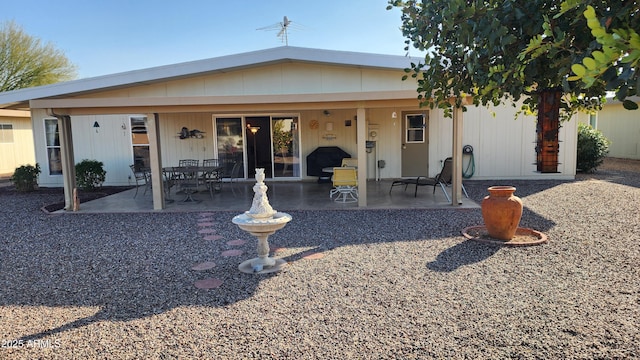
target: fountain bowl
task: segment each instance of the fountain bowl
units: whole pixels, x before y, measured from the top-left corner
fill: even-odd
[[[242,229],[251,233],[272,233],[284,227],[292,219],[291,215],[277,211],[275,214],[269,217],[254,217],[247,213],[235,216],[231,221]]]

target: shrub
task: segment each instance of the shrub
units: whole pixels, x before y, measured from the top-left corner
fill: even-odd
[[[14,173],[9,180],[15,185],[16,190],[20,192],[29,192],[35,190],[37,183],[38,176],[41,171],[38,163],[34,166],[30,165],[24,165],[19,167],[15,169]]]
[[[598,166],[601,165],[609,150],[610,141],[603,135],[601,131],[594,129],[588,124],[579,123],[578,128],[577,153],[577,170],[584,172],[592,172],[597,169]]]
[[[105,180],[106,171],[103,168],[103,163],[99,161],[85,159],[75,165],[76,179],[77,186],[81,189],[86,190],[94,190],[100,188]]]

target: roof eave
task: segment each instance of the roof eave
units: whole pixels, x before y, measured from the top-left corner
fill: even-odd
[[[0,108],[9,106],[24,105],[30,100],[54,97],[62,95],[77,95],[101,91],[111,90],[129,86],[142,85],[214,73],[221,73],[273,63],[300,61],[304,62],[352,66],[364,68],[403,69],[409,66],[412,61],[417,61],[421,59],[399,56],[339,51],[284,46],[274,48],[168,65],[64,82],[48,85],[11,91],[0,95]]]

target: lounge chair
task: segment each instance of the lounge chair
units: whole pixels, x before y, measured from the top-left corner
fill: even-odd
[[[433,186],[433,193],[435,193],[436,186],[439,185],[448,201],[452,201],[446,189],[446,187],[452,183],[453,162],[451,157],[450,157],[445,160],[441,172],[432,178],[421,176],[414,178],[401,179],[393,181],[389,191],[390,195],[394,186],[404,185],[406,190],[409,185],[415,185],[415,190],[414,197],[418,196],[417,195],[418,186]],[[469,197],[463,184],[462,189],[466,197]]]

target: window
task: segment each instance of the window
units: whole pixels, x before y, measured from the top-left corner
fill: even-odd
[[[59,125],[57,119],[44,119],[46,147],[49,171],[49,175],[61,175],[62,173],[60,141],[59,136]]]
[[[597,127],[597,114],[593,113],[594,114],[589,114],[589,123],[592,128],[596,129]]]
[[[425,136],[426,120],[424,114],[410,114],[406,116],[406,143],[421,143],[425,142]]]
[[[146,117],[142,116],[131,116],[130,121],[131,133],[132,139],[133,159],[136,170],[150,168],[149,141],[146,124]]]
[[[13,125],[11,124],[0,124],[0,143],[12,143],[14,142],[13,135]]]

